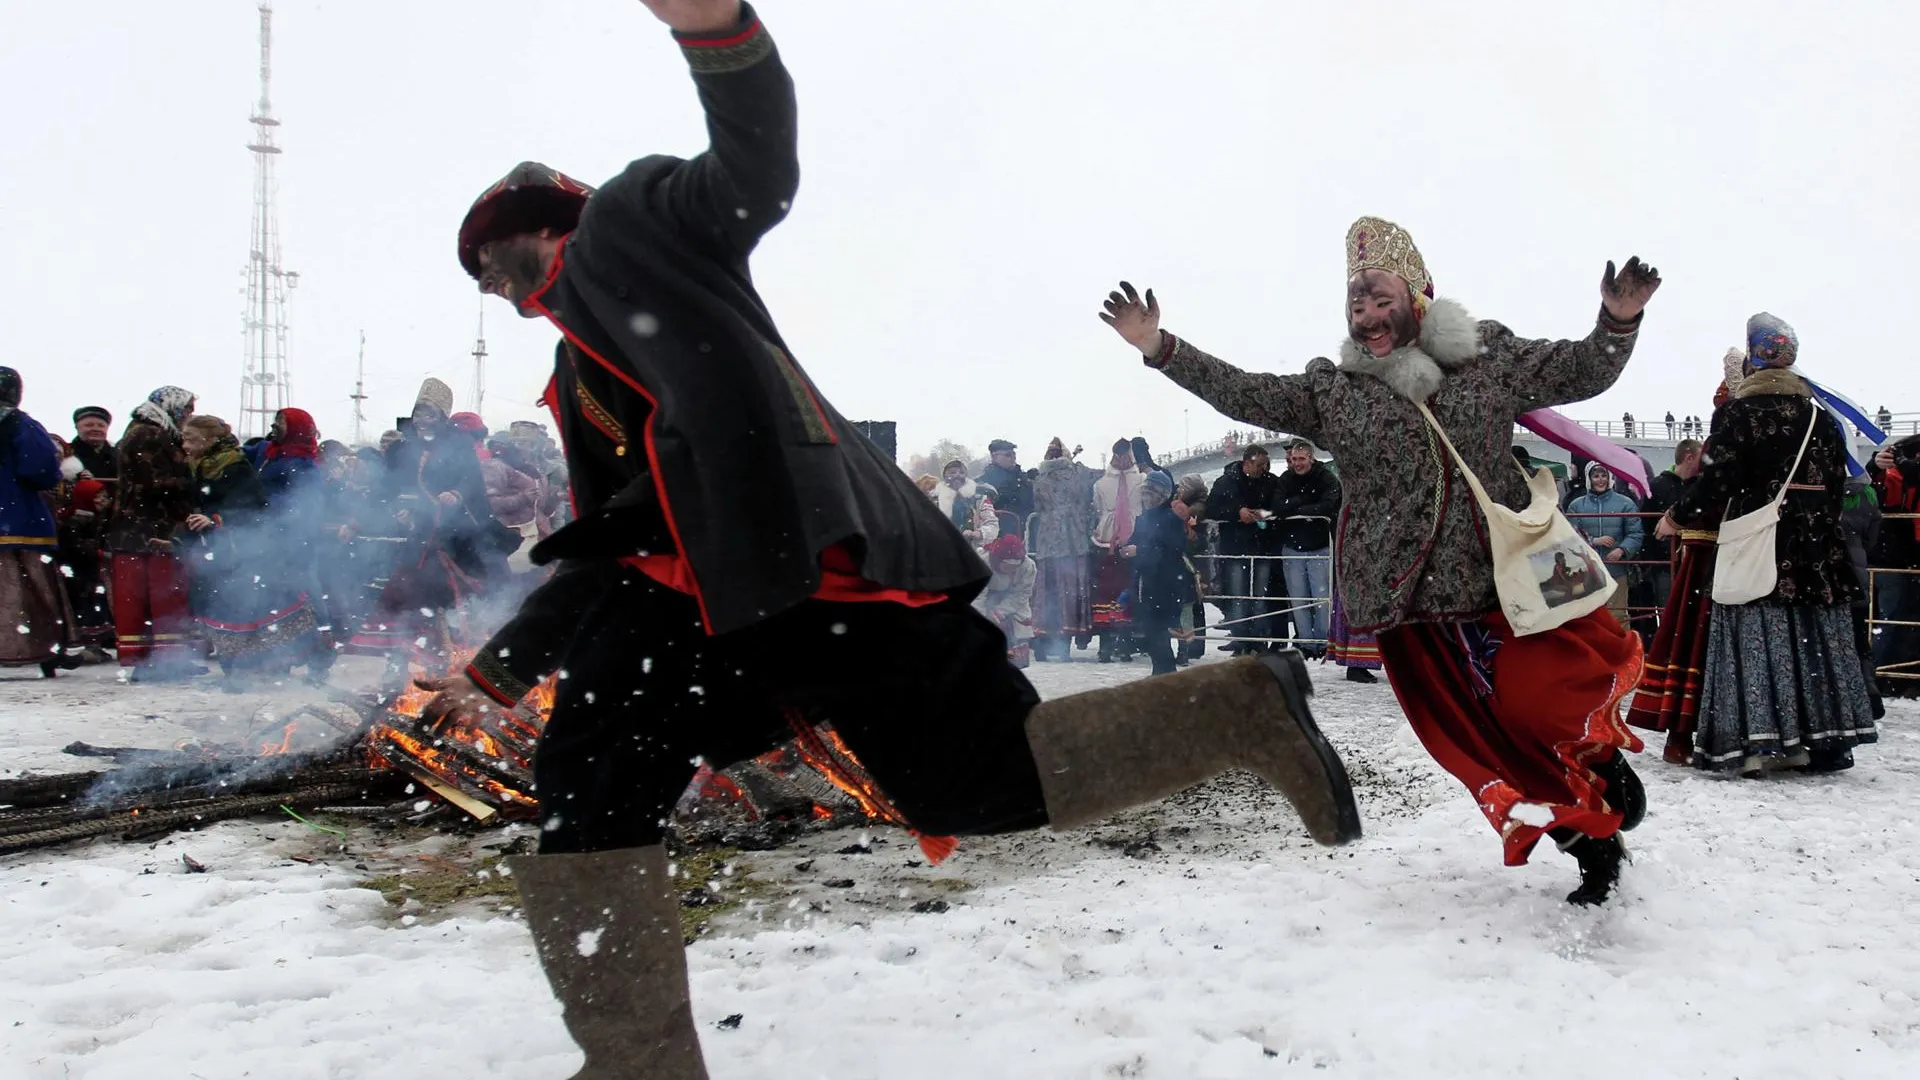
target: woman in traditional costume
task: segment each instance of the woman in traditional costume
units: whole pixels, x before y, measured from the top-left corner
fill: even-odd
[[[1691,763],[1705,770],[1757,775],[1768,769],[1803,767],[1813,771],[1836,771],[1853,765],[1852,747],[1878,738],[1854,637],[1851,608],[1862,592],[1850,559],[1841,514],[1850,453],[1842,428],[1814,397],[1817,388],[1790,369],[1797,360],[1797,335],[1785,322],[1763,312],[1749,320],[1746,374],[1729,403],[1715,413],[1705,468],[1669,514],[1679,529],[1706,529],[1723,517],[1728,522],[1770,505],[1785,484],[1775,541],[1777,584],[1770,594],[1744,604],[1713,603],[1709,621],[1699,722]]]
[[[1713,507],[1705,507],[1690,528],[1676,525],[1671,512],[1654,525],[1657,538],[1679,541],[1673,557],[1672,585],[1665,599],[1657,630],[1647,656],[1645,674],[1630,706],[1627,723],[1646,730],[1666,732],[1663,760],[1676,765],[1691,764],[1712,610],[1711,592],[1720,518]],[[1714,397],[1716,431],[1720,407],[1729,401],[1742,380],[1745,352],[1735,349],[1724,359],[1725,376]],[[1714,451],[1710,441],[1702,455]]]

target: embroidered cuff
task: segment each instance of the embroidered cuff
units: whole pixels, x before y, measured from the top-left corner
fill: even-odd
[[[1168,332],[1162,331],[1160,348],[1156,354],[1149,356],[1143,354],[1143,361],[1148,367],[1158,370],[1163,369],[1172,358],[1179,344],[1179,339],[1174,335]]]
[[[1638,314],[1631,320],[1623,321],[1615,319],[1603,304],[1598,321],[1599,327],[1611,335],[1622,336],[1636,333],[1644,318],[1644,311]]]
[[[742,3],[740,24],[734,29],[723,33],[705,35],[673,34],[694,74],[722,74],[740,71],[753,66],[772,54],[774,47],[772,39],[750,5]]]
[[[532,688],[511,673],[490,648],[483,648],[477,653],[464,672],[472,682],[495,700],[508,707],[514,706],[531,692]]]

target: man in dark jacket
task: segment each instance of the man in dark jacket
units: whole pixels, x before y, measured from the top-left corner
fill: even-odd
[[[1000,512],[1013,515],[1019,527],[1015,532],[1024,537],[1026,525],[1034,510],[1033,474],[1021,469],[1017,461],[1017,445],[1005,439],[994,439],[989,445],[991,460],[975,482],[992,486],[997,493],[993,504]]]
[[[1333,523],[1339,513],[1343,497],[1339,481],[1329,466],[1315,459],[1312,443],[1297,438],[1287,446],[1287,471],[1278,475],[1275,486],[1275,508],[1286,591],[1285,605],[1291,609],[1303,652],[1312,657],[1324,656],[1331,628],[1331,550]]]
[[[1213,485],[1206,502],[1205,519],[1218,522],[1218,547],[1222,602],[1230,634],[1237,639],[1258,639],[1274,637],[1271,616],[1278,534],[1273,525],[1277,480],[1272,474],[1269,452],[1261,445],[1248,445],[1240,462],[1230,463]],[[1263,650],[1264,643],[1253,640],[1235,640],[1225,650],[1236,655]]]
[[[475,202],[460,230],[460,262],[482,287],[562,333],[546,400],[562,432],[578,519],[540,544],[533,559],[559,567],[457,678],[438,684],[430,714],[476,716],[512,704],[549,673],[565,674],[535,757],[535,781],[545,816],[538,855],[518,858],[512,868],[544,968],[595,1079],[705,1077],[688,1000],[678,909],[663,843],[663,822],[702,759],[717,768],[769,750],[797,727],[829,719],[904,821],[930,836],[1088,823],[1232,767],[1252,768],[1289,794],[1317,839],[1341,843],[1360,831],[1345,773],[1306,713],[1297,662],[1228,664],[1044,703],[1007,659],[1004,635],[968,604],[989,577],[985,565],[914,484],[830,405],[792,356],[750,278],[747,259],[761,237],[784,217],[798,183],[793,85],[764,26],[741,0],[643,0],[674,31],[707,113],[711,148],[691,159],[643,157],[596,192],[540,164],[522,164]]]
[[[112,419],[111,411],[99,406],[85,406],[72,413],[76,434],[71,446],[74,455],[82,464],[86,472],[96,479],[107,481],[117,479],[118,472],[114,446],[108,437]]]

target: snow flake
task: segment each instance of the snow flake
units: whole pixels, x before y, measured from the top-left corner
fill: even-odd
[[[581,957],[592,957],[598,953],[605,928],[604,927],[582,932],[577,936],[576,951]]]
[[[644,338],[650,338],[658,334],[660,327],[660,320],[655,316],[646,312],[635,313],[629,321],[630,327],[635,334]]]
[[[561,815],[555,813],[545,820],[542,824],[543,831],[551,833],[559,830],[564,827],[564,821]]]
[[[1525,802],[1517,802],[1507,814],[1511,819],[1532,827],[1547,828],[1553,824],[1554,814],[1550,808],[1537,803]]]
[[[50,564],[54,561],[52,556],[48,554],[42,553],[40,556],[40,561],[44,564]]]
[[[503,647],[498,650],[497,655],[499,659],[505,660],[511,656],[511,651],[510,647]]]
[[[831,633],[837,636],[843,636],[847,633],[848,629],[847,625],[842,622],[836,622],[830,626]]]
[[[585,703],[590,704],[594,703],[596,696],[593,691],[587,691],[583,694]]]
[[[650,656],[642,659],[641,665],[643,674],[650,674],[653,668],[653,660]]]
[[[705,693],[703,686],[695,684],[688,687],[689,693],[695,696],[699,696],[703,697]]]
[[[744,207],[736,208],[736,214],[739,219],[744,220],[749,217],[749,213],[748,209]]]
[[[412,807],[415,812],[425,812],[431,808],[431,801],[423,799],[415,802]]]
[[[17,626],[17,632],[22,635],[25,635],[31,632],[30,626],[24,623],[22,623]]]

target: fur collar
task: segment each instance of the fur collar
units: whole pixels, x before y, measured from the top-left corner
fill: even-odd
[[[1053,473],[1071,470],[1078,467],[1078,463],[1069,458],[1061,457],[1062,458],[1043,459],[1037,467],[1037,471],[1042,475],[1048,475]]]
[[[1481,352],[1478,324],[1461,304],[1446,297],[1432,301],[1422,322],[1418,343],[1397,349],[1384,357],[1376,357],[1349,337],[1342,342],[1340,369],[1377,378],[1402,395],[1414,401],[1425,401],[1441,388],[1447,373],[1461,368]]]
[[[1756,396],[1787,396],[1812,397],[1811,391],[1807,383],[1791,370],[1778,368],[1763,368],[1745,376],[1734,394],[1735,399],[1744,399]]]
[[[969,479],[957,490],[943,480],[937,486],[935,490],[936,502],[944,509],[951,509],[957,498],[972,500],[980,494],[978,486],[974,480]]]

